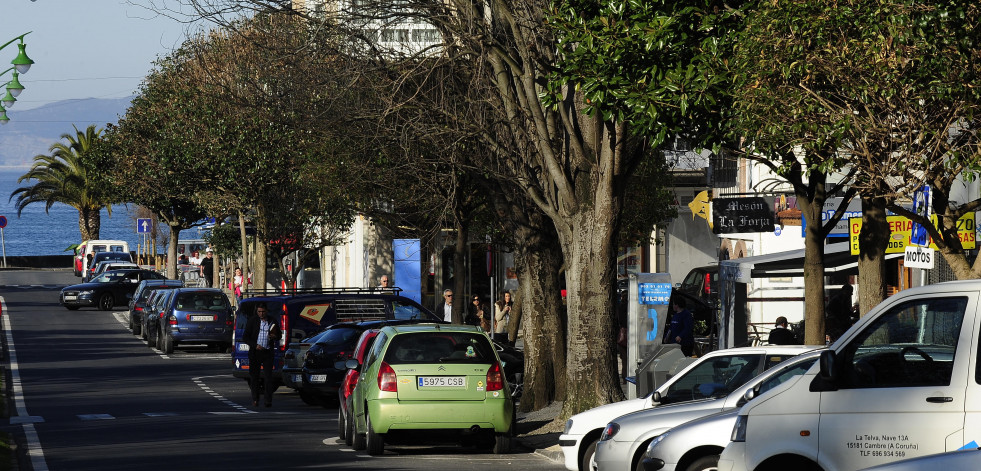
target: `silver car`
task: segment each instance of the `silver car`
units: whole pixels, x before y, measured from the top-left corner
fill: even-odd
[[[677,426],[655,437],[648,446],[642,462],[644,471],[705,471],[717,469],[719,455],[730,441],[731,433],[739,411],[738,407],[700,418]],[[818,359],[821,351],[814,351],[792,358],[764,373],[750,383],[749,388],[737,406],[787,381],[798,377],[807,371]]]
[[[641,461],[649,443],[669,429],[690,421],[721,411],[736,410],[746,402],[745,393],[773,377],[782,378],[780,382],[803,373],[818,359],[818,351],[812,351],[784,361],[762,374],[751,364],[744,364],[740,361],[754,361],[750,358],[731,357],[730,362],[731,376],[706,377],[696,388],[708,399],[641,411],[618,417],[609,423],[601,436],[593,458],[593,470],[610,471],[633,471],[641,467]],[[748,379],[740,377],[752,373]]]

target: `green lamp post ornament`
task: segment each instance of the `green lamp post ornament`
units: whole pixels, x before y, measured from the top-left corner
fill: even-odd
[[[17,41],[21,41],[17,45],[19,49],[18,55],[11,62],[12,66],[0,73],[1,76],[12,70],[12,79],[5,84],[6,89],[6,93],[0,100],[0,124],[5,125],[10,121],[6,114],[6,109],[12,107],[16,101],[16,97],[26,88],[19,82],[19,75],[27,73],[34,61],[27,56],[23,39],[29,32],[15,38],[0,46],[0,50]]]

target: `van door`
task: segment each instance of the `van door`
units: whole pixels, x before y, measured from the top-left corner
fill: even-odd
[[[820,392],[819,461],[827,469],[859,469],[896,460],[958,449],[964,441],[965,401],[969,367],[974,361],[971,352],[976,312],[976,294],[945,293],[928,297],[912,298],[890,308],[849,338],[837,351],[836,371],[837,390]]]

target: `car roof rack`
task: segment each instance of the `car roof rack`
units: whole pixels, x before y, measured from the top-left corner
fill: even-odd
[[[243,291],[243,298],[260,297],[268,297],[291,296],[318,294],[373,294],[400,295],[403,289],[396,287],[383,288],[379,287],[368,288],[360,287],[333,287],[331,288],[298,288],[282,290],[280,289],[269,289],[261,290],[251,289]]]

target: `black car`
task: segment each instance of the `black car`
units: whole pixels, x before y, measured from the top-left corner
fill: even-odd
[[[154,289],[171,289],[184,286],[182,280],[174,280],[164,279],[160,280],[154,279],[147,279],[139,283],[134,294],[129,303],[129,326],[134,335],[140,335],[142,331],[142,327],[143,313],[147,305],[147,300]]]
[[[60,304],[70,310],[75,310],[85,306],[95,307],[102,310],[111,310],[114,306],[127,305],[140,282],[146,279],[166,279],[163,275],[150,270],[140,269],[123,269],[106,272],[89,282],[70,286],[63,288],[60,295]]]
[[[132,255],[128,252],[100,252],[93,255],[93,258],[87,266],[87,272],[83,274],[83,281],[87,282],[93,279],[98,275],[96,271],[98,263],[106,261],[127,262],[133,262]]]
[[[284,381],[288,375],[296,388],[302,400],[308,404],[336,405],[338,398],[338,391],[347,372],[345,362],[352,358],[358,340],[363,332],[370,329],[377,329],[389,325],[413,324],[423,322],[432,322],[424,319],[358,321],[335,324],[327,328],[322,334],[317,336],[302,360],[303,367],[298,371],[294,369],[283,368]]]

